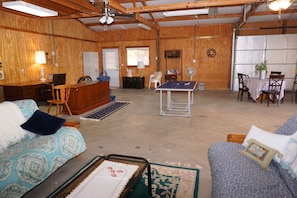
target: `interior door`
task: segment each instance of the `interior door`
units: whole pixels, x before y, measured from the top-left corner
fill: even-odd
[[[119,68],[118,53],[118,49],[116,48],[109,48],[107,49],[102,49],[103,64],[103,68],[107,73],[110,77],[110,81],[109,83],[111,87],[120,87],[119,78]]]
[[[99,77],[98,67],[99,69],[98,62],[98,52],[83,52],[83,60],[84,72],[84,76],[88,75],[89,76],[91,77],[93,81],[97,80],[98,75]]]

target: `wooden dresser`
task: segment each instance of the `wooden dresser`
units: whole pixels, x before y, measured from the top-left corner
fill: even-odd
[[[68,104],[71,110],[72,114],[77,115],[81,114],[95,108],[110,102],[110,98],[109,81],[103,82],[93,81],[95,82],[86,82],[88,81],[81,83],[72,85],[71,88]]]

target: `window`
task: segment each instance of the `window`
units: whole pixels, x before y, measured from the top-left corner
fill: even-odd
[[[139,61],[143,61],[145,66],[148,66],[149,64],[149,47],[136,47],[134,48],[126,48],[127,52],[127,65],[130,66],[137,66],[138,62]]]
[[[112,51],[107,51],[109,52],[105,52],[105,69],[109,69],[107,70],[113,69],[117,69],[116,58],[116,54]]]

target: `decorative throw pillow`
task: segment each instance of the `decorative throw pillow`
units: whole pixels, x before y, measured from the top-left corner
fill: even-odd
[[[296,179],[297,177],[297,133],[295,133],[289,141],[286,148],[282,158],[281,157],[280,163],[283,168],[288,169],[289,174],[294,178]]]
[[[22,128],[37,134],[44,135],[48,135],[53,134],[64,124],[66,120],[61,118],[56,117],[43,112],[39,110],[36,110],[32,116],[24,123],[21,126]]]
[[[248,145],[248,141],[253,138],[254,139],[274,149],[279,151],[282,155],[283,154],[288,143],[292,136],[293,135],[283,135],[277,134],[263,130],[253,125],[252,125],[242,145],[246,147]],[[277,156],[276,155],[273,159],[277,162],[280,162],[280,158]]]
[[[5,102],[0,103],[0,137],[1,135],[0,142],[0,153],[4,152],[8,147],[22,140],[25,136],[27,134],[25,130],[23,130],[20,126],[24,121],[25,123],[25,118],[20,110],[17,105],[12,102],[5,101]]]
[[[269,165],[273,158],[277,153],[279,153],[278,151],[263,144],[254,139],[252,139],[247,142],[249,143],[248,146],[243,150],[239,150],[239,152],[252,160],[258,164],[265,170],[269,170]]]

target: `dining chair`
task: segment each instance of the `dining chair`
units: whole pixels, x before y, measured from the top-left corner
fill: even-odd
[[[269,80],[268,89],[266,90],[262,90],[261,93],[262,93],[261,100],[261,104],[263,100],[263,96],[266,95],[267,105],[269,108],[269,104],[270,100],[272,100],[273,104],[276,99],[278,107],[281,100],[280,95],[282,87],[282,85],[285,75],[270,75]]]
[[[245,81],[245,80],[249,78],[250,77],[246,74],[240,73],[238,73],[238,78],[239,88],[237,100],[239,100],[239,96],[240,97],[240,101],[242,101],[244,92],[247,92],[248,94],[248,100],[250,97],[249,88],[246,86]]]
[[[270,75],[281,75],[281,71],[272,71],[271,70]]]
[[[150,74],[149,86],[148,89],[150,90],[151,83],[154,83],[155,88],[156,88],[158,87],[156,86],[161,84],[161,81],[163,73],[160,71],[156,72],[153,73],[155,74]]]
[[[62,85],[58,85],[56,86],[52,85],[52,99],[46,101],[49,103],[48,112],[49,114],[52,104],[56,105],[56,115],[54,116],[57,116],[62,113],[63,107],[64,106],[66,107],[70,116],[72,116],[71,110],[70,109],[68,105],[68,103],[70,92],[70,84],[66,84]]]
[[[291,95],[291,100],[293,103],[294,99],[296,104],[297,104],[297,86],[296,88],[297,84],[297,74],[295,74],[294,81],[292,86]]]

